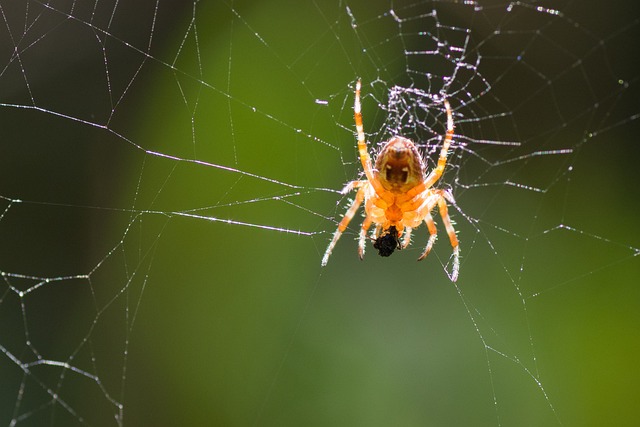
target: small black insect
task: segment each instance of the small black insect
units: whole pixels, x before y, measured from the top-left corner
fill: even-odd
[[[393,253],[395,249],[400,248],[400,242],[398,238],[398,234],[397,230],[395,226],[391,226],[385,233],[381,235],[375,240],[373,247],[378,250],[380,256],[384,257],[388,257]]]

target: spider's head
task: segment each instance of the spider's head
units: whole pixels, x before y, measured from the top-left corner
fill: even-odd
[[[395,249],[400,247],[397,230],[395,226],[391,226],[389,229],[384,232],[375,240],[373,247],[378,250],[380,256],[387,257],[393,253]]]
[[[424,168],[421,156],[413,142],[407,138],[395,136],[386,143],[376,158],[375,168],[378,172],[380,181],[383,187],[387,190],[395,192],[405,192],[417,185],[422,181],[424,174]]]

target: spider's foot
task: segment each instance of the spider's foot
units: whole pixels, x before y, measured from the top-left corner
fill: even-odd
[[[434,243],[435,243],[437,236],[436,234],[431,234],[426,247],[424,251],[421,255],[417,260],[420,261],[426,258],[427,256],[430,252]]]
[[[321,264],[322,267],[324,267],[326,266],[328,262],[329,254],[325,254],[322,259]]]
[[[459,259],[459,246],[456,246],[453,250],[453,265],[451,275],[449,276],[452,282],[456,282],[459,274],[459,268],[460,264]]]

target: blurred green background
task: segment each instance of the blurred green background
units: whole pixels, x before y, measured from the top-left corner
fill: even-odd
[[[580,2],[566,2],[561,18],[522,6],[509,13],[504,2],[492,2],[483,10],[441,2],[393,3],[396,12],[419,18],[398,25],[389,14],[390,3],[345,2],[196,2],[138,2],[125,5],[70,3],[50,5],[0,2],[6,17],[0,27],[5,69],[0,75],[0,203],[0,267],[4,281],[0,296],[0,425],[118,425],[184,425],[257,426],[326,425],[540,426],[636,425],[638,417],[639,308],[637,123],[638,105],[637,21],[629,19],[631,2],[587,8]],[[452,98],[459,119],[455,132],[468,138],[468,149],[457,149],[442,183],[455,194],[458,205],[452,212],[463,248],[459,283],[450,284],[444,271],[451,250],[443,233],[427,261],[415,263],[427,238],[419,229],[410,249],[383,260],[370,248],[362,263],[356,257],[357,223],[342,237],[325,269],[319,261],[348,199],[332,191],[358,176],[352,120],[353,84],[358,76],[365,80],[364,117],[368,133],[380,129],[386,117],[375,101],[386,103],[384,88],[409,81],[407,69],[427,71],[438,67],[427,54],[408,64],[404,53],[434,7],[442,26],[471,27],[470,43],[482,52],[481,72],[493,89],[471,105]],[[475,145],[472,140],[521,140],[522,147]],[[533,152],[570,148],[570,155],[530,156]],[[508,184],[507,180],[547,190],[543,194]],[[431,28],[441,41],[449,37],[446,27]],[[498,162],[529,154],[524,162]]]

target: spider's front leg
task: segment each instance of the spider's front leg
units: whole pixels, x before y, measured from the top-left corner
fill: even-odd
[[[449,102],[445,98],[444,103],[447,116],[447,129],[436,168],[424,179],[424,188],[431,188],[435,182],[439,180],[443,173],[447,162],[448,151],[454,135],[454,126],[451,108]]]

